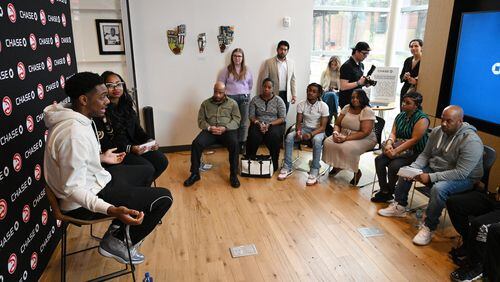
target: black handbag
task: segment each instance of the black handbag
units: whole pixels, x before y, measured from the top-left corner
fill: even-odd
[[[267,155],[257,155],[253,157],[249,157],[245,155],[241,159],[241,176],[246,177],[269,178],[271,178],[274,172],[273,168],[273,164],[271,156]]]

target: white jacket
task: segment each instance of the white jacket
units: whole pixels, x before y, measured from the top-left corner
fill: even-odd
[[[59,104],[54,104],[44,108],[44,122],[49,129],[44,156],[44,173],[47,184],[52,189],[59,200],[62,211],[68,211],[83,207],[93,212],[107,214],[107,210],[111,205],[95,195],[111,180],[111,175],[100,164],[100,146],[92,127],[92,120],[81,114]]]

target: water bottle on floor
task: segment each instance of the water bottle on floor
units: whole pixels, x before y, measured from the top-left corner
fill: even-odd
[[[151,277],[149,272],[147,272],[146,271],[145,276],[143,280],[143,282],[153,282],[153,277]]]
[[[423,224],[423,213],[424,213],[423,209],[420,208],[415,211],[416,222],[415,226],[418,228],[420,228]]]

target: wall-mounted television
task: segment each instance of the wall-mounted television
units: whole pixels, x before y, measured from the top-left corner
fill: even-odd
[[[500,2],[496,0],[480,0],[476,1],[455,1],[451,23],[446,56],[443,71],[439,100],[436,116],[440,116],[445,107],[452,104],[461,106],[464,110],[465,115],[464,119],[482,131],[500,136]]]

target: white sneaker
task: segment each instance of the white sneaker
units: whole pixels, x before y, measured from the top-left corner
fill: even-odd
[[[284,180],[294,172],[290,169],[288,169],[284,167],[283,168],[282,167],[278,176],[278,180],[282,181],[283,180]]]
[[[306,182],[306,185],[309,186],[316,185],[314,184],[318,183],[318,177],[317,175],[309,174],[308,178]]]
[[[389,217],[406,217],[406,208],[400,205],[396,202],[392,202],[387,208],[378,210],[378,214],[382,216]]]
[[[431,231],[427,226],[424,225],[423,224],[421,228],[415,237],[413,239],[413,243],[416,245],[424,246],[429,244],[431,242],[434,232],[435,231]]]

